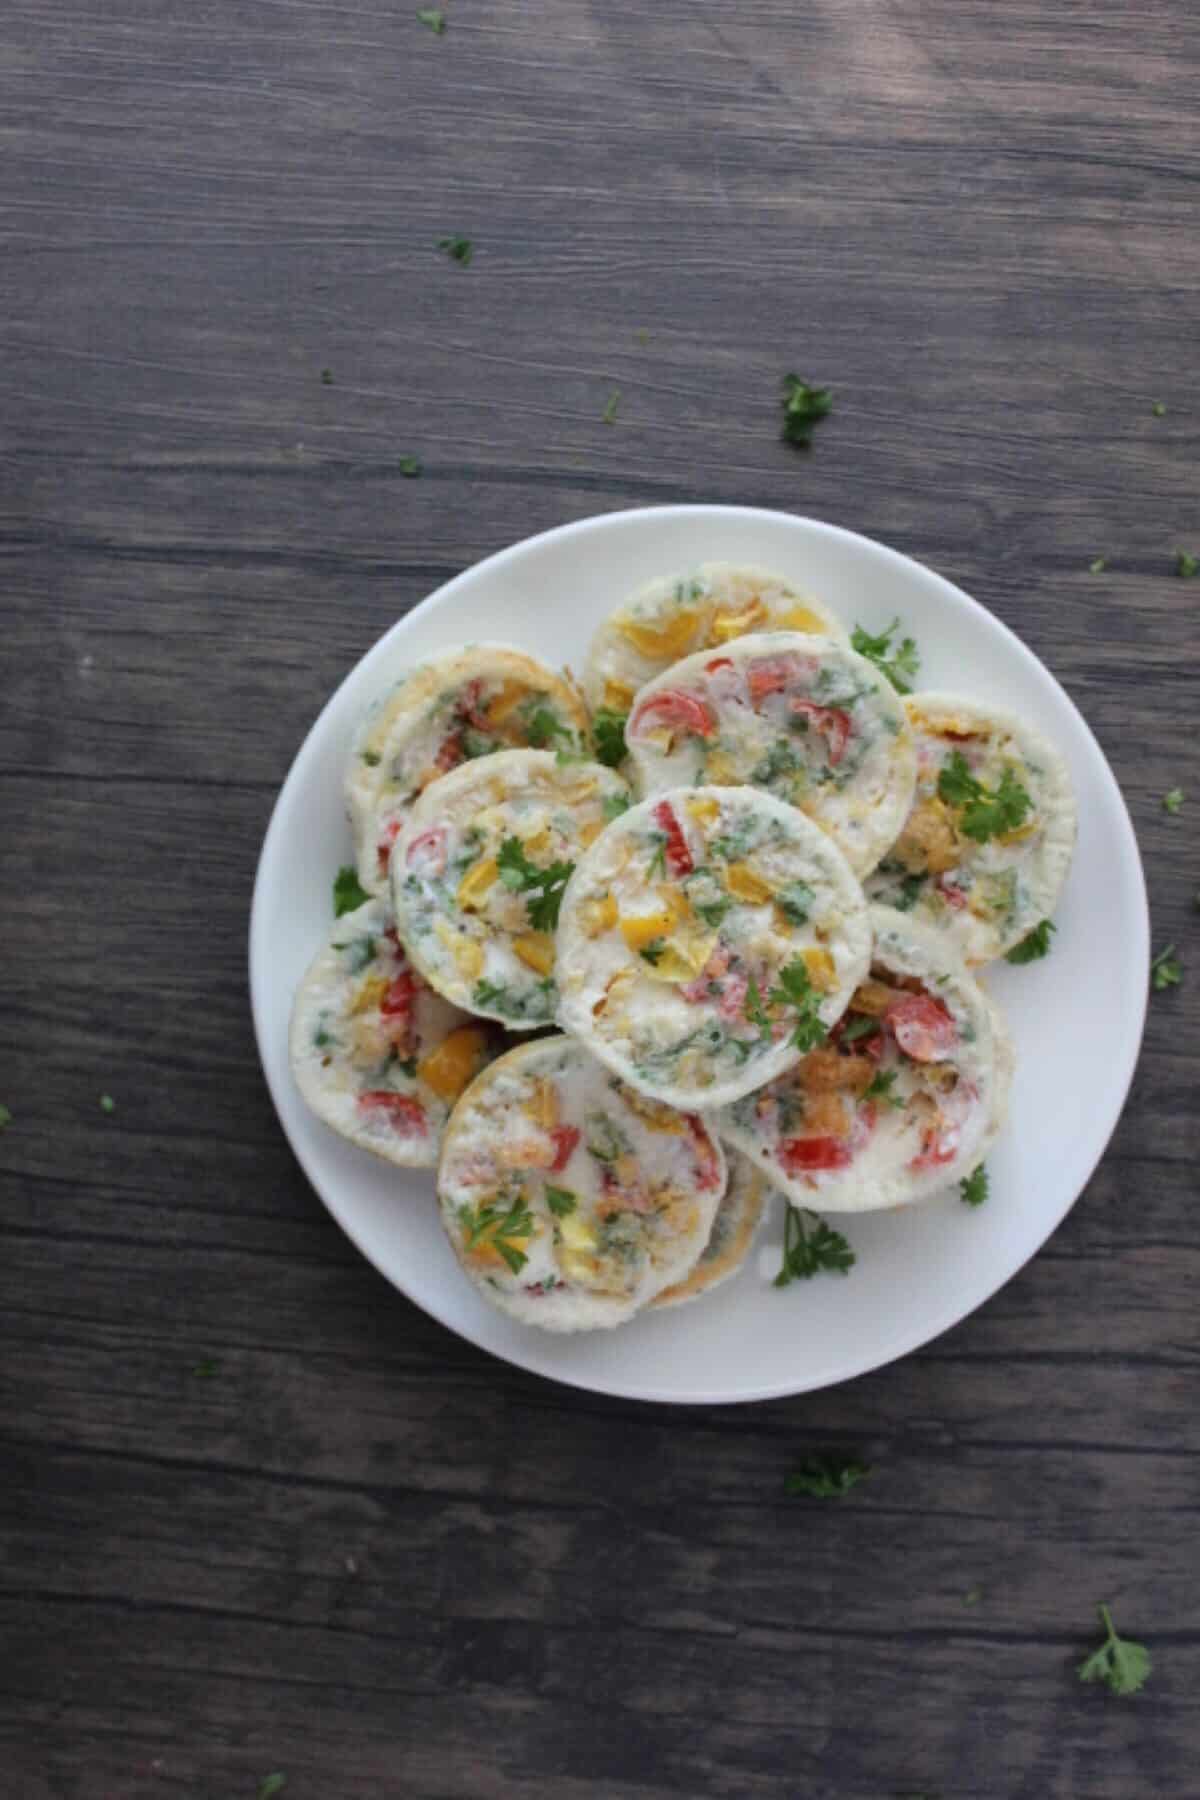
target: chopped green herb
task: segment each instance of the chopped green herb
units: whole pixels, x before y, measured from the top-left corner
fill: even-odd
[[[545,748],[555,738],[563,738],[569,742],[572,737],[571,731],[563,725],[553,707],[542,701],[528,710],[522,709],[529,745],[534,748]]]
[[[608,1114],[593,1111],[585,1116],[586,1137],[585,1144],[589,1153],[602,1163],[612,1163],[629,1150],[629,1146],[623,1134]]]
[[[785,1490],[788,1495],[822,1498],[842,1497],[872,1472],[870,1467],[856,1455],[843,1455],[836,1451],[804,1458],[797,1470],[786,1477]]]
[[[436,35],[443,35],[446,29],[446,21],[444,13],[440,9],[432,8],[424,8],[417,11],[416,16],[418,20]]]
[[[855,1254],[842,1234],[831,1229],[820,1216],[806,1209],[799,1209],[788,1203],[785,1218],[784,1242],[781,1267],[773,1282],[776,1287],[785,1287],[795,1280],[812,1278],[820,1271],[847,1273],[856,1260]]]
[[[322,385],[333,385],[334,379],[332,371],[328,368],[323,368],[320,372],[320,380]]]
[[[378,766],[381,760],[380,753],[368,750],[361,753],[361,760],[367,767],[374,767]]]
[[[442,250],[453,260],[463,267],[469,266],[473,256],[473,242],[461,234],[444,237],[438,240],[438,248]]]
[[[602,812],[605,820],[610,823],[629,809],[631,803],[627,794],[606,794],[602,801]]]
[[[336,918],[353,911],[368,902],[370,897],[361,886],[358,880],[355,868],[351,865],[344,865],[339,868],[333,882],[332,891],[334,914]]]
[[[831,390],[811,386],[792,372],[783,378],[781,402],[783,413],[782,435],[785,442],[798,447],[809,448],[814,427],[828,415],[832,407]]]
[[[280,1794],[286,1785],[286,1777],[282,1773],[274,1772],[265,1777],[258,1790],[257,1800],[273,1800],[274,1796]]]
[[[1050,937],[1057,929],[1053,922],[1047,919],[1042,921],[1006,953],[1005,959],[1012,964],[1021,965],[1043,958],[1050,952]]]
[[[989,1191],[989,1179],[985,1165],[981,1163],[970,1175],[959,1182],[960,1197],[963,1202],[973,1207],[978,1207],[986,1201]]]
[[[468,1206],[460,1209],[459,1218],[465,1229],[468,1249],[473,1249],[483,1240],[492,1245],[503,1258],[513,1274],[519,1274],[528,1259],[514,1240],[531,1238],[535,1223],[523,1199],[517,1198],[503,1214],[498,1204],[483,1203],[473,1212]]]
[[[797,1017],[791,1041],[796,1047],[805,1052],[812,1050],[825,1040],[828,1031],[818,1015],[819,995],[813,986],[806,965],[798,958],[781,968],[779,979],[779,985],[771,990],[769,997],[776,1005],[795,1007]]]
[[[1176,555],[1175,572],[1178,577],[1188,579],[1195,578],[1200,571],[1200,558],[1193,554],[1183,550],[1179,550]]]
[[[643,346],[647,346],[650,341],[650,332],[645,328],[639,328],[635,333],[635,338],[638,343]]]
[[[1131,1696],[1143,1687],[1151,1673],[1152,1661],[1146,1646],[1132,1640],[1122,1639],[1115,1630],[1108,1606],[1101,1604],[1097,1610],[1105,1632],[1105,1639],[1099,1648],[1078,1665],[1077,1675],[1083,1682],[1103,1681],[1115,1695]]]
[[[99,1101],[100,1109],[106,1114],[110,1115],[114,1113],[116,1109],[116,1102],[110,1094],[105,1093],[101,1095]]]
[[[1165,404],[1159,401],[1152,404],[1151,411],[1153,416],[1159,418],[1165,416],[1167,410]]]
[[[883,632],[873,636],[856,624],[851,637],[852,647],[879,669],[899,693],[908,695],[919,672],[920,656],[915,640],[910,637],[903,637],[892,654],[892,636],[901,629],[898,615]]]
[[[651,878],[658,878],[665,877],[666,869],[665,859],[666,845],[666,838],[664,834],[659,832],[650,832],[647,838],[648,843],[653,844],[654,848],[651,858],[648,872]]]
[[[543,869],[529,862],[520,839],[512,836],[502,842],[497,861],[501,879],[509,889],[524,894],[529,920],[536,930],[553,931],[557,926],[563,892],[575,866],[572,862],[555,862]]]
[[[480,978],[473,991],[474,1004],[479,1008],[494,1011],[509,1019],[549,1020],[553,1012],[555,1001],[555,983],[551,976],[537,983],[532,993],[523,995],[514,994],[504,985]]]
[[[604,423],[610,425],[615,424],[621,396],[619,389],[613,389],[605,405],[601,416]]]
[[[912,910],[920,896],[921,890],[927,878],[924,874],[908,874],[901,879],[899,891],[891,902],[898,911],[905,912]]]
[[[11,1123],[13,1116],[10,1109],[6,1105],[0,1104],[0,1131],[6,1130]]]
[[[1182,966],[1175,952],[1175,947],[1172,943],[1156,956],[1151,963],[1151,984],[1154,991],[1161,991],[1180,984],[1182,979]]]
[[[863,1099],[879,1099],[897,1110],[902,1110],[905,1104],[904,1100],[894,1094],[893,1089],[898,1076],[898,1070],[878,1071],[864,1092]]]
[[[577,1198],[571,1191],[547,1184],[544,1191],[548,1207],[553,1215],[561,1218],[575,1211],[578,1203]]]
[[[192,1371],[193,1377],[206,1379],[210,1378],[215,1374],[217,1366],[215,1359],[211,1358],[204,1358],[193,1367]]]
[[[938,795],[945,803],[964,809],[959,823],[964,834],[980,843],[1020,827],[1032,805],[1031,798],[1010,769],[1005,767],[998,789],[989,790],[973,776],[961,751],[954,750],[941,770],[938,779]]]
[[[624,733],[629,713],[606,707],[600,707],[593,718],[593,736],[599,761],[609,767],[617,768],[627,755]]]
[[[1089,572],[1093,574],[1099,574],[1105,571],[1107,565],[1106,558],[1097,556],[1089,565]]]
[[[963,1604],[967,1606],[975,1606],[980,1602],[983,1596],[983,1591],[980,1587],[976,1586],[967,1590],[963,1596]]]
[[[652,966],[656,967],[666,949],[666,939],[662,936],[658,936],[647,943],[639,949],[638,954]]]
[[[398,468],[401,475],[407,478],[415,478],[421,476],[423,472],[423,465],[418,457],[411,455],[407,455],[399,459]]]
[[[1184,791],[1177,786],[1164,795],[1162,802],[1163,809],[1171,815],[1177,814],[1182,807],[1185,797]]]
[[[815,897],[813,889],[803,880],[797,879],[789,884],[776,895],[776,904],[785,919],[791,923],[802,926],[807,920]]]
[[[406,1078],[416,1079],[418,1071],[418,1060],[415,1056],[407,1058],[397,1058],[395,1065]]]
[[[841,1039],[843,1043],[850,1044],[867,1037],[876,1035],[881,1029],[880,1021],[873,1017],[859,1016],[851,1019],[842,1032]]]

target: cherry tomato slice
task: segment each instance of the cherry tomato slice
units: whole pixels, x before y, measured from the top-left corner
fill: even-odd
[[[832,1136],[784,1139],[778,1147],[778,1159],[786,1174],[792,1175],[800,1173],[842,1169],[848,1167],[852,1160],[851,1150],[845,1142]]]
[[[944,1059],[958,1044],[958,1033],[953,1019],[943,1005],[925,994],[906,996],[889,1007],[886,1018],[901,1051],[917,1062],[930,1062]]]
[[[397,1132],[406,1135],[423,1135],[428,1131],[424,1108],[413,1096],[400,1094],[386,1090],[373,1090],[365,1092],[358,1097],[357,1105],[360,1110],[369,1115],[382,1115]]]
[[[550,1129],[549,1134],[555,1146],[555,1157],[550,1169],[551,1173],[560,1174],[564,1171],[581,1137],[580,1129],[573,1126],[558,1126]]]
[[[419,833],[407,847],[407,865],[420,875],[435,877],[444,873],[447,859],[446,833],[443,827],[436,826]]]
[[[665,837],[664,858],[668,871],[677,878],[681,878],[693,872],[694,862],[681,826],[669,803],[663,800],[654,808],[652,816]]]
[[[386,825],[377,845],[377,862],[380,875],[386,876],[389,869],[391,848],[401,829],[401,820],[392,820]]]
[[[810,720],[814,729],[826,738],[830,765],[837,766],[843,758],[852,730],[852,721],[850,715],[841,709],[824,707],[806,699],[793,698],[790,703],[792,712],[804,716]]]
[[[630,721],[627,734],[636,737],[654,729],[665,728],[687,735],[695,735],[706,739],[714,735],[717,729],[715,717],[707,705],[694,695],[677,690],[665,690],[651,696],[636,709]]]

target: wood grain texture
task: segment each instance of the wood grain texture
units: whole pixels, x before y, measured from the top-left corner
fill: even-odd
[[[5,892],[2,1208],[0,1790],[24,1800],[250,1799],[269,1770],[286,1772],[285,1800],[679,1800],[699,1795],[812,1800],[1116,1800],[1197,1792],[1200,1584],[1195,1556],[1200,994],[1197,698],[1200,589],[1171,575],[1176,547],[1200,548],[1197,333],[1200,27],[1185,1],[741,0],[448,0],[442,38],[390,0],[14,0],[0,19],[0,620],[0,862]],[[975,1317],[907,1361],[831,1392],[749,1409],[672,1412],[562,1391],[485,1359],[396,1297],[336,1231],[291,1160],[259,1077],[248,1013],[243,950],[254,862],[276,788],[324,696],[385,627],[449,574],[530,532],[604,509],[696,497],[805,511],[881,536],[961,581],[1032,644],[1083,707],[1123,783],[1147,861],[1156,942],[1181,946],[1189,984],[1154,1000],[1132,1101],[1087,1195],[1042,1255]],[[1074,1680],[1100,1598],[1156,1655],[1150,1687],[1125,1703]],[[834,1444],[864,1450],[877,1473],[842,1504],[786,1502],[781,1482],[797,1455]],[[806,457],[777,441],[777,382],[789,367],[834,386],[837,408]],[[437,253],[447,232],[473,237],[469,270]],[[1179,784],[1189,801],[1172,820],[1159,797]]]

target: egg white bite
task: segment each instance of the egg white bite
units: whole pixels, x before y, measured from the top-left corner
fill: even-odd
[[[1054,910],[1069,870],[1077,831],[1076,801],[1064,759],[1040,734],[1016,717],[950,693],[920,693],[904,701],[916,744],[917,780],[913,804],[898,837],[867,882],[869,897],[906,912],[944,933],[970,967],[982,965],[1006,953]]]
[[[1013,1051],[1002,1017],[940,932],[893,909],[873,906],[874,949],[871,969],[830,1038],[782,1077],[715,1115],[720,1135],[755,1161],[771,1183],[795,1203],[826,1212],[879,1210],[918,1202],[971,1174],[986,1155],[1004,1123],[1013,1064]]]
[[[435,1166],[443,1128],[458,1094],[503,1045],[503,1036],[445,1001],[415,972],[397,936],[389,903],[374,899],[336,921],[329,938],[308,969],[296,993],[290,1027],[290,1059],[297,1086],[312,1111],[341,1136],[401,1166]]]
[[[601,624],[593,639],[583,677],[585,695],[596,719],[598,743],[606,733],[619,744],[620,730],[640,688],[692,652],[723,645],[752,631],[782,629],[846,641],[846,630],[825,604],[796,590],[779,575],[760,568],[708,562],[691,573],[661,577],[640,588]]]
[[[746,1260],[762,1218],[765,1203],[770,1190],[766,1179],[753,1163],[735,1149],[727,1152],[728,1184],[720,1203],[705,1247],[690,1273],[682,1281],[660,1292],[650,1304],[657,1308],[683,1304],[703,1296],[736,1274]]]
[[[386,891],[390,848],[411,805],[431,782],[464,762],[509,748],[530,747],[572,753],[591,751],[587,709],[571,681],[526,653],[506,645],[475,644],[439,656],[404,676],[368,710],[352,744],[346,774],[346,791],[361,886],[371,894]]]
[[[558,760],[550,751],[526,749],[501,752],[459,767],[427,788],[412,807],[391,852],[391,881],[397,927],[415,965],[439,994],[468,1011],[498,1020],[517,1032],[551,1024],[556,1013],[555,932],[563,889],[577,860],[613,816],[628,805],[628,788],[615,773],[594,763]]]
[[[703,651],[683,659],[644,687],[637,696],[625,733],[636,785],[643,797],[685,784],[755,785],[798,807],[834,839],[859,877],[872,869],[896,837],[909,810],[917,778],[913,735],[900,696],[869,662],[846,645],[789,632],[745,635],[716,652]]]
[[[685,1278],[706,1246],[727,1181],[720,1143],[699,1116],[674,1111],[629,1089],[570,1038],[555,1036],[524,1044],[500,1058],[463,1094],[445,1134],[437,1182],[443,1228],[460,1263],[486,1300],[522,1323],[562,1332],[611,1327],[626,1321],[662,1291]]]
[[[805,1043],[836,1022],[869,965],[870,931],[863,892],[835,843],[794,808],[754,788],[678,789],[642,803],[611,823],[580,861],[563,898],[559,935],[560,1023],[634,1087],[679,1106],[717,1107],[761,1085],[800,1059]]]

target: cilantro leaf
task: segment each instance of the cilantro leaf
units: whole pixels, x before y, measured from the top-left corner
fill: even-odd
[[[779,979],[779,985],[771,990],[769,998],[778,1005],[794,1007],[797,1015],[791,1042],[804,1053],[815,1048],[827,1037],[827,1029],[818,1014],[819,996],[812,983],[804,962],[798,958],[781,968]]]
[[[543,869],[530,862],[519,839],[513,835],[503,840],[497,859],[500,878],[510,890],[524,894],[530,921],[536,930],[553,931],[557,926],[563,892],[575,867],[574,863],[556,861]]]
[[[555,1003],[555,983],[551,976],[537,983],[531,994],[513,994],[503,983],[495,983],[484,977],[477,981],[473,993],[474,1005],[480,1009],[493,1011],[508,1019],[528,1019],[548,1022],[552,1016]]]
[[[862,1015],[852,1018],[841,1033],[841,1042],[851,1044],[869,1036],[875,1036],[882,1028],[879,1020],[874,1017]]]
[[[423,472],[423,466],[419,458],[413,455],[407,455],[399,459],[398,468],[401,475],[407,478],[415,478],[421,476]]]
[[[368,767],[377,767],[381,760],[381,756],[378,752],[367,750],[361,753],[361,761]]]
[[[1151,1672],[1153,1660],[1145,1646],[1135,1641],[1123,1639],[1116,1632],[1108,1606],[1101,1604],[1097,1610],[1106,1635],[1100,1647],[1078,1665],[1077,1674],[1083,1682],[1104,1681],[1114,1694],[1121,1696],[1133,1695],[1143,1687]]]
[[[1100,555],[1093,559],[1089,565],[1089,572],[1093,574],[1099,574],[1104,572],[1107,566],[1106,559]]]
[[[1165,416],[1167,409],[1164,403],[1158,401],[1152,404],[1151,410],[1153,417],[1160,418]]]
[[[471,240],[462,235],[452,235],[439,238],[437,247],[445,252],[453,260],[463,267],[469,266],[473,256],[473,244]]]
[[[897,1110],[902,1110],[905,1105],[904,1100],[894,1094],[893,1090],[898,1074],[898,1070],[878,1071],[862,1095],[865,1100],[879,1099]]]
[[[776,1287],[785,1287],[795,1280],[812,1278],[820,1271],[848,1273],[857,1258],[842,1234],[831,1229],[819,1215],[806,1209],[799,1209],[788,1203],[785,1218],[783,1254],[780,1271],[773,1280]]]
[[[1193,554],[1180,549],[1176,554],[1175,573],[1179,578],[1190,579],[1196,577],[1200,570],[1200,558]]]
[[[620,389],[613,389],[605,405],[601,416],[604,423],[610,425],[615,424],[621,396]]]
[[[274,1772],[265,1777],[258,1790],[257,1800],[274,1800],[274,1796],[280,1794],[286,1785],[286,1778],[284,1774],[278,1772]]]
[[[109,1093],[105,1093],[100,1096],[99,1102],[100,1108],[105,1114],[110,1115],[114,1113],[116,1109],[116,1102]]]
[[[443,35],[446,29],[446,22],[444,14],[440,9],[430,8],[418,9],[416,18],[436,35]]]
[[[783,917],[791,923],[799,925],[807,921],[815,897],[814,890],[804,880],[796,879],[776,894],[776,904]]]
[[[4,1131],[11,1124],[13,1116],[10,1109],[6,1105],[0,1104],[0,1132]]]
[[[873,636],[856,624],[851,637],[852,648],[875,665],[901,695],[911,693],[912,685],[919,672],[920,656],[914,639],[904,636],[892,655],[892,635],[900,630],[900,620],[898,615],[883,632]]]
[[[562,738],[570,742],[572,737],[570,730],[563,725],[553,707],[543,700],[528,710],[523,709],[529,745],[534,748],[544,748],[555,738]]]
[[[334,377],[330,368],[322,368],[320,372],[320,380],[322,385],[334,385]]]
[[[217,1365],[216,1360],[210,1357],[203,1359],[192,1367],[192,1374],[194,1378],[209,1379],[216,1373]]]
[[[954,750],[939,773],[938,796],[948,804],[962,809],[960,827],[965,835],[980,843],[1020,827],[1032,805],[1032,800],[1009,767],[1005,769],[997,789],[991,791],[973,776],[961,751]]]
[[[789,1495],[821,1498],[842,1497],[871,1473],[871,1468],[858,1455],[843,1455],[837,1451],[805,1457],[795,1472],[788,1475],[785,1482],[785,1492]]]
[[[989,1194],[989,1179],[985,1165],[981,1163],[970,1175],[959,1182],[960,1199],[969,1206],[976,1207],[984,1203]]]
[[[561,1218],[575,1211],[578,1203],[577,1198],[571,1191],[547,1184],[544,1190],[547,1205],[554,1216]]]
[[[598,761],[609,767],[616,768],[623,762],[627,753],[624,733],[629,713],[606,707],[600,707],[593,718],[593,734]]]
[[[339,868],[332,885],[333,904],[335,917],[339,917],[358,908],[366,903],[370,897],[360,885],[355,868],[351,865],[344,865]]]
[[[921,890],[927,878],[925,874],[907,874],[901,879],[899,891],[892,899],[891,903],[898,911],[905,912],[912,910],[920,896]]]
[[[466,1235],[466,1245],[469,1251],[484,1241],[497,1250],[513,1274],[518,1274],[529,1259],[514,1240],[531,1238],[534,1231],[533,1217],[523,1199],[517,1198],[503,1214],[500,1205],[493,1203],[481,1203],[474,1213],[468,1206],[460,1210],[459,1218]]]
[[[1162,801],[1162,806],[1165,811],[1172,815],[1178,814],[1183,804],[1186,795],[1183,790],[1177,787],[1164,794]]]
[[[1175,946],[1170,944],[1154,958],[1151,964],[1151,983],[1153,991],[1162,991],[1182,982],[1182,966],[1175,952]]]
[[[656,967],[666,949],[666,938],[660,935],[652,939],[639,949],[638,954],[652,966]]]
[[[832,410],[832,398],[830,390],[811,386],[793,373],[788,373],[783,379],[781,401],[783,416],[782,436],[785,442],[797,447],[810,448],[813,428]]]
[[[1044,919],[1006,953],[1005,959],[1012,964],[1021,965],[1043,958],[1050,952],[1050,935],[1058,929],[1050,919]]]

